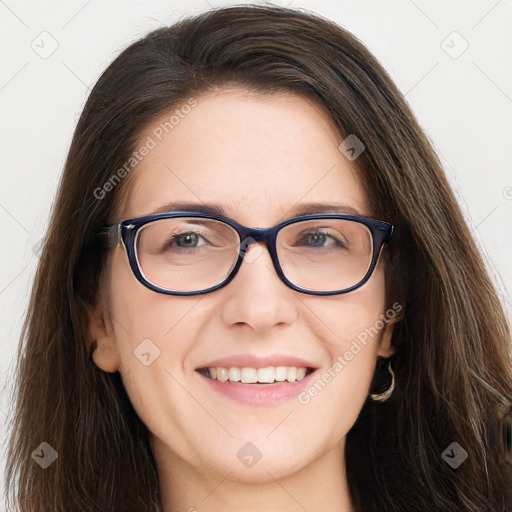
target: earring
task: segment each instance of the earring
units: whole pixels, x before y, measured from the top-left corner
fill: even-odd
[[[388,389],[381,393],[375,394],[370,394],[371,399],[378,402],[383,402],[389,399],[394,390],[395,386],[395,375],[391,366],[391,363],[388,359],[387,365],[387,369],[391,376],[391,383]]]

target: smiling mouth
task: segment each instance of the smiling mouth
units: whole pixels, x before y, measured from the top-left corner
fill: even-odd
[[[303,379],[314,371],[314,368],[306,367],[285,366],[271,367],[262,368],[246,367],[210,367],[200,368],[196,370],[210,379],[218,381],[223,383],[228,382],[238,382],[244,384],[252,384],[267,385],[286,382],[291,383],[299,381]]]

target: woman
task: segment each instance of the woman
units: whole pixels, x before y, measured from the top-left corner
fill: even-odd
[[[11,498],[20,511],[61,510],[113,511],[246,510],[428,511],[511,511],[512,469],[503,456],[500,426],[511,405],[512,372],[509,329],[502,308],[436,155],[399,91],[369,51],[349,33],[319,16],[289,9],[246,6],[214,10],[153,32],[123,51],[98,80],[79,120],[65,168],[35,283],[20,348],[17,397],[6,476]]]

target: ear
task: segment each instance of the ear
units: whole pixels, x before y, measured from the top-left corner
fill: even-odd
[[[120,360],[112,321],[108,310],[102,305],[102,301],[98,300],[96,304],[89,309],[89,329],[92,341],[91,348],[92,356],[95,364],[102,370],[106,372],[113,373],[119,370],[120,364]]]
[[[378,355],[386,359],[390,357],[396,352],[396,348],[392,346],[392,337],[394,329],[394,325],[403,319],[404,315],[404,308],[400,301],[396,301],[385,313],[386,319],[384,327],[382,329],[378,351]],[[386,282],[386,300],[387,304],[391,303],[391,298],[400,298],[401,295],[395,291],[391,292],[388,288],[388,279],[392,272],[391,256],[390,255],[388,246],[385,246],[382,251],[381,256],[385,270]]]
[[[394,354],[396,350],[391,343],[394,326],[401,318],[401,314],[397,316],[388,320],[385,324],[382,330],[379,347],[378,355],[384,358],[389,358]]]

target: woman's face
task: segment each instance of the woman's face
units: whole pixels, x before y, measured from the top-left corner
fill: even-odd
[[[383,258],[368,283],[351,293],[329,296],[306,295],[288,288],[277,275],[264,244],[252,245],[236,277],[226,286],[208,294],[193,296],[175,296],[156,293],[141,285],[132,274],[124,248],[119,246],[111,253],[101,285],[100,300],[91,324],[98,347],[93,356],[97,365],[107,372],[119,371],[136,412],[152,433],[152,445],[160,467],[179,468],[183,476],[196,471],[218,483],[218,473],[253,482],[281,477],[326,460],[341,462],[345,436],[355,421],[368,394],[377,355],[390,356],[388,335],[372,334],[386,310]],[[139,164],[119,219],[135,217],[167,209],[166,205],[176,202],[218,205],[225,215],[248,227],[269,227],[291,217],[305,203],[336,203],[371,217],[367,196],[352,163],[338,149],[341,139],[325,111],[312,102],[292,94],[265,96],[236,89],[227,89],[195,98],[198,104],[162,135],[161,123],[168,121],[173,111],[160,118],[141,138],[141,146],[151,137],[156,144]],[[271,384],[236,384],[211,380],[197,369],[212,367],[310,367],[316,370],[299,382]]]

